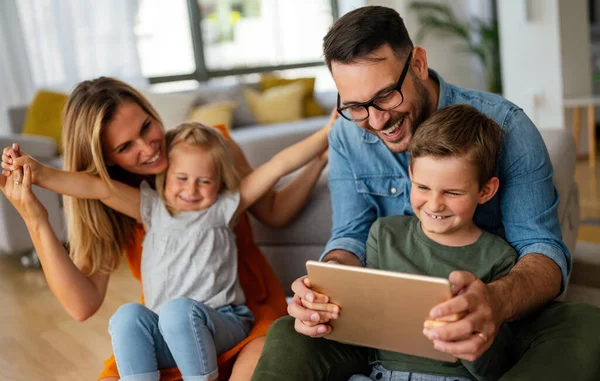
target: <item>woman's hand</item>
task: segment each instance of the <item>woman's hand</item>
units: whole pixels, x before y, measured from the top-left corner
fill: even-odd
[[[19,145],[13,143],[13,146],[4,148],[2,156],[2,161],[1,165],[2,169],[2,175],[8,177],[12,171],[16,171],[26,165],[30,166],[32,176],[31,180],[31,184],[39,184],[39,179],[43,174],[46,167],[32,157],[25,153],[20,151]]]
[[[32,173],[30,165],[26,164],[23,168],[12,171],[8,176],[0,176],[0,190],[17,210],[27,224],[42,219],[48,219],[48,212],[33,193],[31,187],[31,183]]]

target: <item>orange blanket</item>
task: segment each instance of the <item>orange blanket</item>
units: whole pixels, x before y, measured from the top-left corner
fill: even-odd
[[[245,214],[240,220],[235,230],[237,236],[238,260],[238,276],[246,297],[246,304],[254,314],[255,323],[247,338],[230,350],[222,354],[218,358],[220,380],[228,379],[236,356],[247,343],[258,337],[266,335],[268,328],[272,322],[286,313],[285,295],[281,286],[270,266],[253,240],[252,232],[248,218]],[[133,276],[140,282],[141,245],[145,230],[141,227],[136,230],[134,243],[128,248],[126,255],[129,267]],[[119,377],[114,355],[105,361],[105,367],[99,378],[114,377]],[[161,369],[161,381],[170,381],[181,380],[181,375],[176,367],[169,369]]]

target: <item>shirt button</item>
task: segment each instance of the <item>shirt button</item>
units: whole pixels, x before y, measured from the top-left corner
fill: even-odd
[[[393,194],[396,194],[397,190],[396,188],[391,188],[390,192]]]

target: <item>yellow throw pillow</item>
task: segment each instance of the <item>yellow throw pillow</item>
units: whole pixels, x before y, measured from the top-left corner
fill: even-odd
[[[57,154],[62,154],[62,123],[61,119],[62,111],[66,103],[68,98],[67,94],[41,90],[37,93],[28,108],[22,133],[26,135],[39,135],[49,137],[55,140],[57,145]]]
[[[245,88],[244,93],[251,110],[258,122],[263,124],[284,122],[298,120],[303,117],[303,101],[305,93],[304,87],[299,83],[294,83],[287,85],[274,87],[261,93],[251,88]]]
[[[191,110],[187,119],[189,121],[201,122],[202,123],[209,126],[222,124],[229,131],[232,125],[234,111],[237,105],[234,101],[221,101],[203,105],[196,107]]]
[[[264,91],[274,87],[294,83],[300,83],[304,86],[305,94],[303,108],[303,117],[312,117],[325,115],[327,113],[314,98],[315,77],[298,78],[292,79],[282,78],[273,74],[262,74],[259,84],[261,90]]]

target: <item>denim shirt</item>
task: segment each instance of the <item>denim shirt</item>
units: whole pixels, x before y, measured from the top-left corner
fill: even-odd
[[[560,267],[562,274],[562,291],[570,268],[570,253],[562,240],[557,211],[560,199],[552,181],[553,171],[546,147],[539,132],[533,123],[520,108],[498,95],[459,87],[445,82],[441,76],[430,69],[430,76],[439,82],[440,90],[438,109],[454,104],[469,104],[497,122],[505,132],[496,174],[501,182],[496,195],[486,203],[477,207],[474,217],[477,226],[504,238],[514,247],[520,258],[528,254],[536,253],[548,256]],[[321,257],[332,250],[341,249],[355,254],[364,264],[369,229],[378,217],[414,214],[410,202],[410,181],[408,171],[409,153],[392,153],[378,137],[364,130],[352,122],[339,117],[329,135],[329,183],[333,212],[332,234]]]

